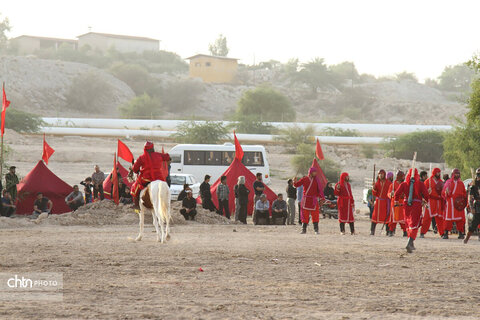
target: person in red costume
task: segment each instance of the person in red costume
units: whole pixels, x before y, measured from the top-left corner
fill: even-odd
[[[147,141],[144,146],[144,152],[135,162],[130,171],[137,174],[137,178],[131,189],[131,193],[134,198],[135,204],[138,208],[139,204],[139,193],[151,182],[157,180],[167,181],[169,173],[168,171],[168,167],[171,160],[168,153],[161,153],[155,152],[153,142]]]
[[[303,196],[301,204],[302,210],[301,218],[302,222],[302,229],[301,233],[305,235],[309,221],[310,214],[312,216],[312,220],[314,227],[315,234],[319,234],[318,228],[319,218],[319,200],[324,201],[323,187],[317,175],[317,169],[314,167],[310,167],[308,175],[299,180],[295,176],[294,181],[294,186],[298,188],[298,187],[303,186]]]
[[[334,190],[334,194],[338,197],[337,201],[338,213],[338,218],[340,225],[340,230],[342,235],[345,235],[345,223],[349,223],[351,235],[355,235],[354,220],[354,213],[355,209],[354,200],[351,188],[349,181],[349,174],[345,172],[340,175],[340,180],[335,186]]]
[[[466,191],[464,184],[460,178],[460,169],[453,169],[450,179],[446,181],[442,191],[442,196],[446,202],[444,217],[444,223],[443,227],[444,231],[442,238],[444,239],[448,239],[448,234],[452,227],[455,220],[457,229],[459,233],[458,239],[464,239],[465,235],[465,210],[459,210],[455,207],[454,202],[460,199],[465,199],[465,205],[467,196]]]
[[[389,233],[387,230],[388,236],[393,236],[398,222],[403,232],[403,236],[406,237],[408,236],[406,229],[406,227],[403,209],[404,204],[404,200],[402,197],[396,204],[394,197],[394,193],[405,180],[405,176],[404,171],[398,170],[396,175],[396,179],[390,186],[388,192],[388,196],[391,201],[391,215],[389,219]]]
[[[406,179],[399,187],[395,193],[394,198],[397,203],[402,198],[404,198],[404,214],[407,227],[408,242],[406,248],[407,252],[410,253],[415,249],[414,242],[418,233],[418,229],[421,225],[421,221],[423,205],[428,199],[428,191],[424,183],[421,182],[417,169],[409,169]],[[413,183],[413,188],[411,188],[412,181]],[[412,192],[410,198],[410,190]],[[413,176],[413,181],[412,180],[412,174]]]
[[[375,231],[377,223],[381,223],[383,224],[388,222],[388,218],[390,214],[390,199],[388,199],[388,190],[392,182],[386,178],[386,174],[385,170],[381,169],[378,174],[377,180],[373,185],[372,193],[374,197],[376,197],[371,223],[371,236],[375,235]],[[388,225],[387,230],[388,232]]]
[[[433,217],[436,223],[438,232],[441,236],[444,234],[443,223],[444,200],[442,197],[441,192],[438,191],[437,186],[443,186],[443,182],[441,178],[441,170],[438,168],[434,168],[430,177],[424,182],[429,194],[428,207],[425,209],[421,231],[420,238],[423,238],[428,231]]]

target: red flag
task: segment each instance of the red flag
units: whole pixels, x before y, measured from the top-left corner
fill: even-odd
[[[54,149],[50,147],[46,141],[45,135],[44,133],[43,146],[43,150],[42,159],[48,166],[48,161],[51,156],[52,156],[55,151]]]
[[[118,206],[119,202],[119,193],[118,186],[119,180],[118,182],[117,166],[117,162],[116,155],[115,153],[114,158],[112,176],[112,199]]]
[[[131,163],[133,162],[134,158],[132,153],[126,144],[125,144],[120,140],[118,138],[118,148],[117,146],[118,152],[118,157],[123,159],[128,162]]]
[[[327,185],[328,181],[321,168],[319,164],[316,159],[313,159],[312,166],[316,168],[318,173],[317,172],[317,176],[322,184],[323,189],[326,185]]]
[[[318,139],[317,137],[316,144],[316,152],[315,150],[316,155],[319,160],[324,160],[324,157],[322,149]]]
[[[244,152],[236,136],[236,135],[234,130],[234,134],[235,152],[235,158],[239,160],[240,161],[242,161],[244,154]]]
[[[5,124],[5,118],[6,110],[8,107],[10,103],[10,101],[6,99],[5,86],[3,82],[3,88],[2,86],[3,94],[2,104],[1,123],[1,136],[5,135],[4,134]]]
[[[164,148],[162,145],[162,152],[160,152],[164,154],[165,153]]]

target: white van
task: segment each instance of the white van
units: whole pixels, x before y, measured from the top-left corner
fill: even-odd
[[[206,174],[211,176],[211,183],[214,183],[227,169],[235,157],[235,148],[233,144],[229,143],[222,145],[192,144],[179,144],[172,148],[169,153],[172,160],[171,165],[171,174],[180,173],[191,174],[199,181],[203,181]],[[244,153],[243,163],[254,175],[260,172],[263,174],[263,179],[266,184],[269,184],[270,180],[269,164],[266,155],[265,147],[260,145],[242,145]]]

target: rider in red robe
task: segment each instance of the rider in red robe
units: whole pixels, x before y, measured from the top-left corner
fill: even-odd
[[[137,178],[131,189],[131,193],[134,198],[136,207],[139,205],[139,193],[151,182],[157,180],[166,181],[169,174],[168,171],[168,165],[171,160],[168,153],[159,153],[154,151],[154,143],[147,141],[144,146],[144,152],[135,162],[131,170],[132,172],[137,174]]]
[[[301,203],[302,212],[301,216],[302,226],[302,234],[306,233],[306,231],[309,221],[309,216],[312,215],[312,221],[314,226],[315,234],[318,234],[319,212],[319,201],[323,201],[324,199],[323,187],[317,175],[317,170],[314,166],[309,169],[309,175],[302,178],[303,179],[298,180],[295,178],[294,186],[298,188],[299,186],[303,186],[303,195]]]
[[[442,236],[444,233],[443,224],[444,226],[443,218],[444,212],[444,200],[441,195],[437,190],[437,185],[443,183],[441,176],[441,172],[440,168],[434,168],[432,171],[431,177],[424,182],[429,194],[428,206],[429,207],[425,208],[423,220],[420,237],[423,238],[428,231],[433,217],[436,223],[438,232]]]
[[[388,197],[388,190],[392,182],[386,178],[386,174],[385,170],[381,169],[378,174],[377,179],[373,186],[372,193],[374,197],[376,197],[374,208],[371,221],[371,235],[375,235],[376,224],[380,223],[384,224],[388,222],[388,220],[390,213],[390,200]]]
[[[395,201],[399,201],[403,196],[404,200],[404,215],[407,226],[408,242],[406,249],[408,253],[412,253],[412,250],[415,250],[414,241],[417,235],[418,229],[421,225],[422,210],[424,201],[428,201],[428,191],[424,183],[421,182],[417,169],[410,169],[406,177],[406,179],[399,187],[395,193],[394,197]],[[411,202],[409,200],[412,171],[414,179]]]
[[[342,235],[345,235],[345,223],[349,223],[351,235],[355,235],[354,222],[354,212],[355,208],[353,195],[349,181],[349,174],[345,172],[340,175],[340,181],[335,185],[334,194],[338,197],[337,201],[338,211],[338,218],[340,225],[340,230]]]
[[[460,173],[459,169],[453,169],[450,179],[446,181],[444,187],[442,191],[442,195],[446,202],[444,217],[444,234],[441,238],[448,239],[448,234],[452,227],[455,220],[457,229],[459,233],[458,239],[464,239],[465,235],[465,210],[459,210],[454,206],[454,202],[459,198],[464,198],[466,203],[467,196],[466,191],[464,184],[460,178]]]

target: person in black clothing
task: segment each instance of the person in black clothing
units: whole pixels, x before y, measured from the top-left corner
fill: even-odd
[[[83,181],[79,183],[84,186],[85,202],[86,204],[92,202],[93,193],[93,189],[92,178],[90,177],[88,177]]]
[[[195,217],[197,213],[196,208],[196,201],[193,197],[191,189],[186,191],[187,196],[182,200],[182,208],[179,212],[184,216],[185,220],[194,220]]]
[[[16,207],[12,200],[10,193],[6,190],[3,190],[3,196],[1,200],[2,204],[2,208],[1,215],[4,216],[9,217],[15,213]]]
[[[466,244],[471,236],[477,229],[480,223],[480,167],[476,171],[476,177],[474,181],[472,181],[472,185],[470,187],[469,198],[469,202],[472,214],[474,215],[473,220],[470,226],[464,242]]]
[[[253,219],[255,224],[256,222],[256,213],[257,209],[256,208],[256,204],[260,199],[261,195],[264,193],[265,187],[265,186],[262,180],[263,180],[262,173],[258,172],[256,175],[256,180],[253,184],[254,196],[254,212]]]
[[[37,193],[37,198],[34,203],[34,210],[33,215],[37,216],[45,212],[49,214],[50,214],[52,209],[53,205],[52,201],[45,197],[44,197],[42,192],[38,192],[40,193]]]
[[[133,202],[133,198],[130,191],[131,191],[130,187],[127,186],[126,185],[124,194],[120,197],[119,202],[125,205],[132,204]]]
[[[239,207],[238,212],[238,220],[244,224],[247,224],[247,216],[248,198],[250,191],[245,185],[245,177],[241,175],[238,179],[238,183],[236,184],[234,189],[235,193],[235,194],[238,199],[237,203]]]
[[[324,195],[326,200],[335,201],[336,199],[334,192],[334,188],[332,187],[332,183],[330,182],[329,181],[324,189]]]
[[[200,194],[202,202],[202,206],[203,208],[211,211],[211,212],[216,211],[216,208],[212,201],[212,197],[210,189],[210,185],[209,182],[211,177],[210,175],[206,175],[204,181],[200,186]]]
[[[286,187],[287,197],[288,212],[287,223],[289,225],[295,225],[295,202],[297,198],[297,190],[293,185],[293,180],[289,179],[287,183],[287,189]]]
[[[185,197],[186,199],[187,193],[188,192],[186,191],[191,190],[191,189],[189,185],[190,184],[184,184],[183,189],[179,194],[177,198],[177,201],[182,201]]]
[[[428,173],[425,171],[421,171],[420,174],[420,181],[423,182],[428,179]]]

